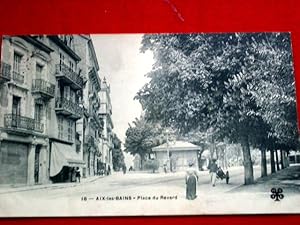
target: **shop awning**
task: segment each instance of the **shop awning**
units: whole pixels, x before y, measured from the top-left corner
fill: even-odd
[[[57,142],[52,142],[51,154],[50,175],[51,177],[55,176],[60,172],[63,167],[63,166],[76,167],[82,167],[86,164],[85,163],[82,159],[82,155],[76,152],[72,145],[65,144]]]

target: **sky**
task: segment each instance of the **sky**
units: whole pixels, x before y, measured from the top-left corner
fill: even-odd
[[[105,77],[111,88],[112,117],[114,125],[114,131],[123,143],[125,142],[125,133],[128,127],[128,124],[132,122],[136,117],[140,117],[142,110],[140,103],[136,100],[133,99],[136,94],[140,89],[149,80],[145,76],[151,69],[154,62],[152,52],[141,53],[139,50],[141,45],[142,34],[124,34],[120,35],[115,34],[111,35],[91,35],[100,68],[99,75],[102,80]],[[125,160],[127,165],[132,164],[132,158],[126,153]]]

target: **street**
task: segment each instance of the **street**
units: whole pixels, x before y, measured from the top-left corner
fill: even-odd
[[[185,198],[185,182],[184,178],[185,174],[184,172],[169,173],[160,173],[134,172],[130,172],[124,175],[123,173],[117,172],[110,176],[104,177],[100,177],[92,182],[80,184],[78,182],[75,186],[61,185],[63,187],[32,190],[30,188],[20,194],[24,195],[24,197],[32,199],[37,198],[47,200],[65,198],[81,198],[82,196],[105,195],[132,195],[149,193],[149,190],[157,189],[159,194],[162,190],[166,189],[167,193],[178,191],[176,193],[183,198]],[[210,177],[208,171],[199,171],[198,192],[204,192],[208,194],[212,193],[223,193],[228,191],[235,187],[240,186],[243,182],[243,167],[238,167],[236,168],[229,168],[230,178],[229,184],[226,184],[225,180],[218,180],[216,187],[211,187],[210,182]],[[260,172],[258,167],[254,167],[256,177],[258,177]]]
[[[185,184],[183,172],[171,173],[144,173],[134,172],[125,174],[119,173],[115,173],[111,176],[101,177],[90,182],[82,183],[78,183],[72,186],[68,184],[32,190],[29,189],[18,192],[10,193],[0,193],[1,202],[0,209],[2,215],[8,215],[13,212],[9,212],[10,207],[3,207],[8,205],[13,204],[12,209],[21,208],[23,209],[13,211],[25,216],[28,210],[36,216],[51,215],[109,215],[134,215],[141,214],[150,215],[154,214],[158,215],[181,214],[197,214],[210,213],[214,214],[227,213],[265,213],[281,211],[290,212],[295,212],[300,209],[294,206],[300,205],[294,201],[299,201],[299,195],[285,193],[285,199],[279,202],[274,202],[270,197],[270,187],[266,187],[264,191],[239,191],[235,193],[234,189],[242,188],[243,178],[243,167],[229,168],[230,177],[230,181],[227,185],[225,181],[218,180],[216,187],[211,186],[208,171],[201,171],[199,174],[199,180],[197,190],[198,199],[191,201],[185,200]],[[254,172],[256,179],[260,174],[260,167],[254,167]]]

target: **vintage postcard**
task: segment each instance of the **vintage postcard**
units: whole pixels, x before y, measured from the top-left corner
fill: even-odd
[[[300,160],[296,105],[296,100],[291,33],[268,33],[131,34],[47,35],[2,36],[0,83],[0,217],[96,216],[181,215],[226,214],[259,214],[300,213]]]

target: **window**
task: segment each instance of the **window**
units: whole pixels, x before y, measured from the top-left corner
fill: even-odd
[[[43,108],[41,104],[35,104],[35,117],[34,117],[37,122],[41,122],[42,118],[42,110]]]
[[[15,115],[20,116],[21,112],[20,114],[21,108],[21,98],[17,96],[13,96],[12,110],[12,114]]]
[[[75,102],[75,93],[71,88],[70,90],[70,100],[71,102]]]
[[[56,118],[58,119],[58,137],[59,139],[63,139],[63,118],[61,117]]]
[[[37,79],[41,79],[42,77],[43,66],[39,64],[36,64],[36,77]]]
[[[72,70],[70,71],[74,71],[74,63],[71,61],[69,61],[69,68]]]
[[[14,53],[14,58],[13,67],[13,71],[17,73],[20,73],[21,69],[21,62],[22,56],[19,54],[15,52]]]
[[[70,87],[68,86],[64,86],[64,91],[63,96],[64,98],[69,100],[70,98]]]
[[[60,54],[60,65],[63,65],[64,63],[64,56],[61,52]]]
[[[69,120],[68,123],[68,141],[73,141],[73,121]]]
[[[21,112],[20,114],[21,108],[21,98],[16,96],[13,96],[12,109],[12,118],[11,125],[14,127],[18,127],[20,123],[20,116]]]

